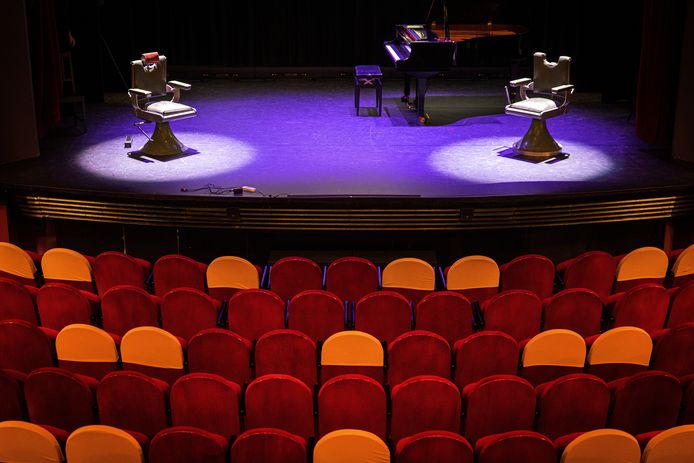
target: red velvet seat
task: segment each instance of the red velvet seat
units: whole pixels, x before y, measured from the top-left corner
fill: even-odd
[[[231,461],[235,463],[305,463],[307,460],[306,441],[300,437],[280,429],[272,428],[257,428],[246,431],[235,440],[231,449]]]
[[[510,335],[502,332],[489,330],[476,333],[455,343],[453,350],[455,360],[454,379],[455,384],[462,390],[467,385],[478,381],[488,376],[500,374],[516,375],[518,371],[519,357],[519,345]]]
[[[286,330],[282,329],[268,332],[260,337],[255,346],[255,373],[258,377],[269,374],[286,374],[294,377],[304,382],[307,386],[312,387],[317,383],[317,358],[316,343],[304,333],[294,330]]]
[[[598,336],[585,340],[590,346],[586,361],[586,372],[597,376],[608,382],[617,379],[628,376],[647,369],[650,362],[653,343],[648,333],[638,327],[619,327],[607,331]]]
[[[214,328],[201,331],[190,339],[187,352],[188,356],[188,366],[190,372],[202,372],[215,374],[241,385],[249,383],[252,379],[251,364],[251,342],[236,333],[224,329]]]
[[[159,305],[162,299],[148,293],[143,289],[127,285],[121,285],[112,287],[102,294],[101,305],[103,328],[110,333],[121,336],[131,329],[141,326],[159,326]]]
[[[464,436],[472,443],[485,436],[516,430],[532,430],[534,421],[536,405],[535,395],[532,385],[524,379],[508,375],[494,375],[468,385],[462,390],[462,396],[465,408]]]
[[[220,302],[199,290],[191,288],[175,288],[165,294],[161,300],[161,318],[162,328],[175,335],[188,341],[191,337],[204,329],[216,328],[221,306]]]
[[[475,301],[482,302],[496,294],[499,290],[500,272],[498,265],[494,260],[488,257],[479,255],[472,255],[463,257],[459,259],[449,267],[445,269],[445,286],[447,290],[454,291],[463,295],[470,301]]]
[[[543,330],[555,329],[559,328],[573,331],[585,338],[599,333],[603,309],[603,303],[599,295],[591,290],[579,288],[566,289],[543,301]]]
[[[52,248],[45,252],[41,259],[41,266],[45,283],[62,283],[77,289],[94,293],[96,292],[93,280],[92,266],[94,262],[94,258],[90,256],[81,254],[74,250],[63,248]]]
[[[391,393],[392,406],[391,423],[391,438],[396,445],[402,439],[424,431],[435,430],[443,430],[453,432],[457,432],[460,428],[461,397],[458,388],[450,381],[441,377],[423,375],[411,378],[392,388]]]
[[[444,337],[451,346],[457,341],[473,334],[473,316],[471,303],[466,297],[456,291],[439,291],[430,294],[421,299],[415,308],[415,324],[417,329],[430,331]]]
[[[382,275],[382,289],[398,293],[404,296],[408,301],[412,301],[415,304],[425,296],[435,290],[435,272],[433,267],[425,261],[417,258],[401,258],[390,262],[383,270]]]
[[[152,438],[160,431],[168,427],[169,423],[167,410],[169,390],[168,384],[162,381],[134,371],[120,371],[110,373],[103,378],[97,387],[97,399],[100,423],[139,434],[148,440]]]
[[[391,342],[400,335],[412,329],[412,308],[408,300],[402,295],[393,291],[378,291],[365,296],[357,302],[354,313],[354,325],[356,330],[371,334],[380,341]]]
[[[152,377],[160,379],[171,385],[180,377],[185,374],[184,350],[185,340],[176,337],[164,330],[156,327],[149,327],[145,326],[132,329],[123,336],[120,347],[123,369],[137,371]]]
[[[679,377],[694,374],[694,355],[691,354],[691,349],[694,344],[694,323],[689,323],[654,334],[654,346],[651,358],[651,369],[665,371]]]
[[[611,254],[601,251],[588,251],[578,256],[563,262],[557,265],[557,271],[563,278],[564,284],[564,288],[568,289],[575,288],[582,288],[592,290],[603,299],[610,295],[615,277],[616,267],[616,263],[614,258]]]
[[[694,375],[689,375],[680,379],[683,388],[682,403],[678,424],[682,425],[687,424],[694,424]]]
[[[318,439],[330,432],[341,429],[361,429],[372,433],[385,441],[387,416],[386,394],[382,385],[373,379],[363,375],[353,374],[348,374],[335,377],[325,382],[319,391],[317,396],[318,412]]]
[[[544,463],[557,463],[557,451],[551,440],[542,434],[533,431],[523,430],[516,430],[482,437],[477,442],[475,448],[477,463],[498,463],[521,462]]]
[[[261,289],[250,289],[237,292],[228,302],[228,321],[229,329],[251,341],[256,340],[265,333],[272,330],[285,328],[285,304],[281,298],[273,292]]]
[[[388,384],[392,387],[412,377],[420,375],[432,375],[450,379],[452,359],[450,346],[444,338],[434,333],[421,330],[416,330],[402,334],[388,345]]]
[[[346,329],[345,307],[342,300],[330,292],[321,290],[305,290],[295,295],[291,300],[288,307],[288,328],[302,332],[315,341],[323,341],[332,335]]]
[[[208,463],[227,463],[228,442],[222,437],[213,433],[197,428],[188,426],[176,426],[160,431],[152,440],[149,447],[148,463],[188,463],[198,461]]]
[[[513,337],[518,342],[531,338],[540,332],[542,311],[542,301],[532,292],[520,289],[514,289],[505,291],[494,296],[483,303],[481,307],[485,324],[485,329],[505,332]]]
[[[612,395],[612,401],[611,412],[608,423],[608,427],[622,430],[633,435],[643,444],[643,439],[639,439],[641,434],[668,429],[676,425],[681,404],[682,392],[680,382],[673,376],[667,373],[659,371],[645,371],[629,377],[613,381],[609,385]]]
[[[615,281],[612,292],[617,293],[626,291],[636,286],[646,283],[650,283],[662,285],[666,276],[668,265],[668,256],[661,249],[654,247],[643,247],[634,250],[623,256],[616,256],[617,267],[615,275]]]
[[[27,374],[38,368],[54,366],[54,350],[50,338],[34,324],[21,320],[0,321],[0,369],[11,369]]]
[[[23,285],[38,286],[36,278],[37,270],[37,266],[41,259],[41,255],[24,250],[13,244],[0,241],[0,278],[6,278],[17,282]]]
[[[151,271],[152,267],[151,263],[145,260],[133,257],[120,252],[112,251],[105,251],[96,256],[93,265],[93,274],[98,293],[101,296],[112,287],[116,286],[125,285],[134,286],[142,289],[146,289],[146,281]]]
[[[94,294],[63,283],[49,283],[39,288],[37,295],[37,305],[42,326],[53,330],[58,331],[71,324],[96,324],[96,317],[99,307],[99,298]]]
[[[27,419],[27,415],[23,389],[23,383],[25,378],[25,374],[12,370],[6,370],[0,369],[0,422],[10,420],[17,420],[22,421]]]
[[[214,259],[207,268],[206,273],[206,280],[209,294],[214,298],[221,301],[228,300],[237,292],[244,289],[256,289],[260,287],[260,280],[263,270],[258,266],[256,266],[247,260],[236,256],[221,256]]]
[[[647,283],[632,288],[623,293],[615,294],[608,299],[607,309],[612,319],[612,327],[629,326],[635,326],[651,333],[663,328],[670,303],[669,294],[665,288],[657,284]]]
[[[39,321],[36,305],[36,298],[37,288],[30,286],[26,286],[14,280],[7,278],[0,278],[0,316],[0,320],[19,319],[38,325]]]
[[[382,344],[373,335],[359,331],[349,330],[335,334],[326,340],[321,347],[320,360],[320,378],[322,383],[336,376],[347,374],[362,374],[374,379],[380,383],[384,383],[384,356],[384,350]]]
[[[535,430],[553,440],[565,435],[597,429],[604,428],[606,424],[610,402],[610,391],[606,383],[599,378],[592,375],[578,373],[564,376],[555,380],[536,387],[537,405],[538,415]]]
[[[501,292],[518,289],[532,292],[542,300],[552,295],[553,291],[555,267],[551,260],[544,256],[537,254],[528,254],[517,257],[500,267],[501,277]]]
[[[668,318],[666,324],[666,328],[671,328],[690,323],[694,323],[694,283],[690,283],[686,285],[671,290],[671,303]]]
[[[396,448],[396,461],[399,463],[417,463],[429,461],[441,463],[473,463],[474,459],[473,450],[465,438],[454,432],[438,430],[424,431],[414,435],[401,439]]]
[[[350,257],[338,258],[330,264],[326,271],[326,290],[331,292],[338,296],[341,300],[355,302],[367,294],[378,290],[379,280],[378,268],[370,260],[359,257]]]
[[[204,292],[205,290],[206,273],[207,265],[185,256],[177,254],[171,254],[160,257],[154,264],[153,270],[154,278],[154,287],[156,295],[161,297],[174,288],[179,288],[184,287],[197,289]]]
[[[245,391],[245,408],[246,412],[245,429],[264,428],[271,427],[278,428],[299,436],[306,440],[314,435],[314,423],[312,390],[301,381],[288,375],[271,374],[256,378]]]
[[[119,356],[114,336],[105,331],[90,325],[74,324],[66,327],[59,332],[56,338],[56,347],[58,362],[60,367],[78,374],[90,376],[98,380],[108,373],[117,370],[119,366],[118,362]]]
[[[323,276],[321,267],[313,261],[309,259],[301,257],[286,257],[278,260],[271,266],[270,273],[270,289],[279,296],[282,301],[288,301],[301,292],[307,290],[318,290],[323,288]]]
[[[669,259],[671,263],[671,273],[672,275],[669,282],[669,286],[674,287],[678,287],[686,285],[693,281],[694,281],[694,243],[685,249],[681,249],[673,251],[669,254]]]
[[[69,434],[76,429],[83,426],[97,423],[96,408],[96,401],[94,391],[97,381],[91,378],[77,375],[59,368],[48,367],[35,370],[26,377],[24,390],[29,417],[31,422],[57,428]]]
[[[171,416],[172,426],[192,426],[223,437],[227,441],[240,434],[240,428],[239,413],[241,390],[240,386],[217,375],[205,373],[191,373],[180,378],[171,386],[170,395]]]
[[[578,334],[570,330],[554,329],[540,333],[529,340],[523,349],[520,374],[534,386],[556,379],[568,374],[583,372],[586,356],[586,345],[584,339]]]

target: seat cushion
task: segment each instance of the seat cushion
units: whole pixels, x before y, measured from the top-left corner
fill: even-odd
[[[519,111],[525,113],[535,113],[540,114],[549,111],[557,109],[557,105],[556,102],[550,99],[542,98],[530,98],[528,99],[519,101],[512,104],[507,107],[507,111],[512,111],[510,112]]]
[[[167,116],[180,113],[187,112],[194,109],[189,106],[177,103],[170,101],[157,101],[146,106],[146,111],[159,114],[163,116]]]

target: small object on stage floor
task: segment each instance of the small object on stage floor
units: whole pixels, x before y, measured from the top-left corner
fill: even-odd
[[[355,102],[356,114],[359,115],[360,103],[360,90],[363,88],[374,88],[376,91],[376,106],[378,109],[378,115],[381,116],[382,112],[382,71],[378,65],[357,65],[355,68]]]

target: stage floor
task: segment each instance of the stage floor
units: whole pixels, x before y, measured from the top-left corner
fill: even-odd
[[[198,153],[164,161],[128,154],[142,145],[146,138],[132,125],[135,121],[125,95],[118,95],[120,102],[88,106],[88,131],[85,135],[56,137],[43,144],[41,157],[1,166],[0,183],[6,187],[53,188],[71,190],[184,196],[209,195],[208,185],[223,188],[248,185],[259,190],[249,196],[384,197],[460,198],[595,193],[694,185],[694,168],[675,164],[653,154],[655,150],[637,139],[627,106],[600,104],[597,95],[578,92],[568,114],[548,121],[549,130],[564,147],[565,155],[539,163],[515,156],[510,146],[525,133],[530,120],[504,115],[504,81],[431,80],[426,102],[430,123],[421,127],[414,112],[400,101],[401,80],[387,79],[384,84],[383,115],[379,118],[374,108],[363,108],[357,117],[353,107],[353,79],[335,79],[215,80],[192,83],[192,91],[183,94],[183,102],[197,108],[198,117],[171,123],[178,138]],[[374,92],[362,91],[362,105],[374,106]],[[133,136],[132,149],[123,148],[126,135]],[[150,134],[153,125],[143,126]]]

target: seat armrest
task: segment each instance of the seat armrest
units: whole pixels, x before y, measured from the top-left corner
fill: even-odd
[[[131,97],[134,95],[141,97],[147,97],[151,96],[152,92],[150,91],[137,88],[131,88],[127,91]]]
[[[573,84],[564,84],[566,85],[562,85],[555,87],[551,89],[553,93],[557,93],[562,92],[571,91],[575,88]]]
[[[173,80],[175,81],[169,81],[168,84],[172,86],[172,87],[179,88],[183,90],[190,90],[191,88],[191,84],[186,83]]]
[[[521,79],[516,79],[509,82],[509,86],[515,87],[527,84],[533,81],[529,78],[519,78]]]

